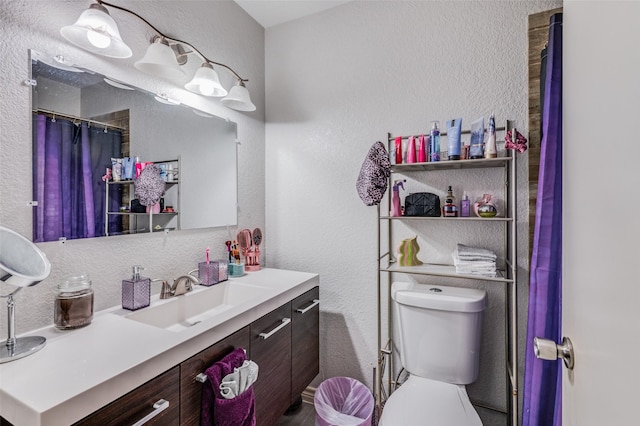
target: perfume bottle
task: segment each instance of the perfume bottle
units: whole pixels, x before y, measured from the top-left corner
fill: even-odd
[[[140,271],[144,269],[144,268],[138,265],[132,266],[133,274],[131,280],[122,280],[122,308],[130,310],[135,310],[146,307],[150,305],[150,286],[151,282],[150,278],[140,276]]]
[[[445,203],[442,209],[444,217],[458,217],[458,210],[455,204],[455,198],[452,191],[452,187],[448,185],[448,188]]]
[[[469,217],[470,215],[470,201],[466,192],[463,193],[463,198],[460,203],[460,216],[463,217]]]

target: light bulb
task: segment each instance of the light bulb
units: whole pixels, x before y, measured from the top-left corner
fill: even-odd
[[[210,83],[201,83],[199,87],[199,91],[204,95],[207,96],[212,96],[215,90],[214,84]]]
[[[89,41],[93,46],[104,49],[108,47],[111,43],[111,38],[107,35],[100,31],[94,29],[90,29],[87,33],[87,37]]]

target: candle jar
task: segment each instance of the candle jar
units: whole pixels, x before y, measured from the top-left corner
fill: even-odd
[[[83,327],[91,323],[93,316],[94,294],[91,285],[91,281],[88,275],[68,276],[55,288],[56,296],[54,306],[54,321],[56,328],[63,330]]]

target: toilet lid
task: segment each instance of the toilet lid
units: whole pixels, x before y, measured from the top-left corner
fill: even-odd
[[[464,386],[440,382],[415,376],[411,377],[391,395],[384,406],[379,426],[482,426],[481,419],[469,400]]]

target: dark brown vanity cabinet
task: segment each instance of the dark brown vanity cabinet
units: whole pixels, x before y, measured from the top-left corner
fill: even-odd
[[[114,425],[132,425],[144,419],[148,419],[145,425],[167,426],[180,424],[179,387],[180,368],[176,366],[85,418],[74,424],[74,426]]]
[[[149,421],[144,425],[200,425],[203,379],[199,375],[238,346],[246,349],[248,358],[258,364],[259,370],[258,379],[253,385],[256,404],[256,414],[257,426],[273,426],[317,375],[319,371],[319,287],[315,287],[186,360],[76,423],[74,425],[131,425],[144,419]],[[2,419],[0,425],[9,424]]]
[[[197,354],[180,364],[180,426],[195,425],[200,425],[202,392],[202,388],[205,384],[202,381],[201,374],[212,365],[223,358],[236,348],[241,347],[249,352],[250,336],[250,327],[246,326],[240,330]]]
[[[254,384],[254,392],[256,403],[256,414],[257,426],[270,426],[276,423],[289,406],[291,398],[291,301],[257,320],[251,324],[251,358],[259,367],[259,374],[258,379]]]
[[[292,359],[291,374],[292,378],[291,397],[291,405],[295,402],[304,390],[319,373],[319,286],[298,297],[291,302],[292,334]]]

